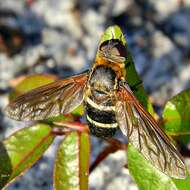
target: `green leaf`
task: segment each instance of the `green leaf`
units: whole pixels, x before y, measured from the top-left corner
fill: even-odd
[[[161,172],[148,162],[131,144],[129,144],[128,149],[128,155],[127,153],[128,159],[128,167],[130,172],[133,176],[140,190],[177,190],[177,188],[171,178]]]
[[[54,134],[53,136],[51,132],[52,128],[48,125],[42,124],[36,124],[36,125],[25,128],[18,131],[2,142],[1,141],[0,148],[0,188],[2,188],[24,172],[29,168],[42,156],[44,152],[52,143],[54,139]]]
[[[188,177],[184,180],[174,179],[173,180],[175,183],[178,189],[179,190],[189,190],[190,184],[190,176],[188,173]]]
[[[67,189],[78,190],[88,189],[89,164],[90,156],[90,146],[89,137],[88,133],[85,133],[73,132],[68,135],[65,138],[61,143],[58,149],[57,156],[55,161],[54,174],[54,189],[57,190]]]
[[[76,108],[74,108],[76,109],[72,111],[72,115],[76,116],[80,116],[84,115],[84,106],[82,104]]]
[[[170,135],[181,136],[186,135],[186,140],[190,140],[190,97],[190,89],[189,89],[180,93],[174,97],[169,100],[166,104],[164,108],[163,114],[164,124],[164,128],[166,132]]]
[[[33,89],[50,83],[55,81],[57,78],[56,76],[47,74],[36,74],[34,75],[28,76],[17,85],[16,86],[13,91],[10,95],[10,100],[12,100],[16,97]]]
[[[126,80],[131,88],[135,87],[134,94],[140,102],[150,113],[154,115],[153,107],[152,106],[148,99],[148,97],[145,91],[141,80],[135,68],[135,67],[132,56],[127,46],[127,42],[119,26],[115,25],[116,26],[111,26],[107,28],[102,37],[100,41],[100,44],[105,41],[112,39],[120,39],[126,47],[128,51],[128,56],[125,62],[126,78]]]
[[[130,171],[141,190],[146,189],[155,190],[159,189],[166,190],[171,190],[169,189],[175,190],[176,188],[174,183],[169,177],[165,175],[161,172],[156,169],[146,161],[138,151],[131,145],[129,145],[128,154],[128,159],[129,171]],[[131,88],[133,89],[135,86],[134,93],[134,94],[142,105],[154,116],[156,116],[156,115],[145,91],[143,85],[139,76],[135,68],[134,62],[131,54],[127,46],[127,42],[121,30],[118,26],[110,26],[105,32],[101,40],[101,42],[112,39],[121,39],[126,47],[128,51],[128,56],[125,62],[126,80]]]

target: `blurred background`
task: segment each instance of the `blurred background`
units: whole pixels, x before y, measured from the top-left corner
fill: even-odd
[[[163,106],[167,100],[184,89],[190,87],[190,0],[83,0],[5,0],[0,0],[0,136],[1,140],[12,133],[25,125],[23,122],[18,122],[11,120],[3,115],[3,110],[8,102],[8,94],[18,81],[24,76],[36,73],[47,73],[54,74],[61,78],[75,74],[87,69],[92,65],[100,38],[106,27],[115,24],[119,25],[122,29],[125,35],[137,69],[143,81],[147,92],[151,96],[152,101],[158,112],[162,110]],[[126,162],[124,152],[117,152],[105,160],[90,176],[90,189],[95,190],[114,190],[117,188],[121,190],[137,190],[136,186],[133,182],[127,170],[123,167]],[[52,177],[54,154],[57,142],[54,143],[40,161],[29,170],[26,174],[11,185],[7,190],[47,190],[52,189]],[[98,140],[93,137],[92,152],[92,161],[100,150],[100,147],[105,146]]]

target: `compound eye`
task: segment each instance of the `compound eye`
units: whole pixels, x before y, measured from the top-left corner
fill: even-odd
[[[99,48],[100,51],[106,51],[104,50],[108,49],[108,41],[106,41],[102,43]]]
[[[127,57],[127,52],[126,47],[122,44],[120,43],[122,42],[119,42],[112,48],[111,53],[114,55],[123,57]]]

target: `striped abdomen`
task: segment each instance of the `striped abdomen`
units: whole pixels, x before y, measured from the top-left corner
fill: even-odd
[[[112,69],[107,67],[101,66],[99,66],[94,70],[89,81],[88,92],[89,92],[87,97],[85,97],[86,113],[86,115],[90,131],[90,132],[96,136],[106,138],[111,137],[115,134],[118,125],[115,116],[115,108],[112,102],[110,97],[110,93],[113,93],[115,86],[115,79],[116,75]]]
[[[108,137],[112,137],[115,133],[117,129],[117,125],[118,126],[115,118],[115,114],[113,110],[106,111],[102,109],[97,109],[97,105],[96,107],[89,103],[88,99],[87,98],[86,107],[86,115],[89,127],[91,134],[92,134],[98,137],[104,137],[104,138]],[[92,101],[91,99],[90,103]],[[108,106],[107,108],[109,108]]]

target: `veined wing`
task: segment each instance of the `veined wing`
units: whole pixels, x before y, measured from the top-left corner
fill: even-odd
[[[135,97],[127,84],[123,84],[120,88],[118,94],[118,100],[116,104],[116,117],[118,121],[119,126],[123,134],[127,136],[130,143],[148,160],[157,168],[166,174],[171,177],[184,179],[187,175],[186,167],[180,154],[171,142],[167,135],[163,132],[154,119],[141,105]]]
[[[35,89],[21,95],[11,102],[6,108],[6,114],[11,118],[18,120],[23,120],[27,121],[34,120],[42,120],[51,117],[69,113],[82,103],[83,99],[83,93],[88,77],[87,73],[77,75],[66,79],[60,80],[54,82]]]

